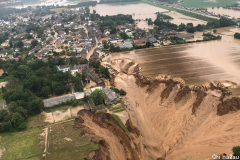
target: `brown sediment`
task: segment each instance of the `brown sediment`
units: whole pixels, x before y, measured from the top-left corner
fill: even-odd
[[[126,133],[121,127],[117,121],[109,114],[107,113],[95,114],[89,111],[86,110],[82,110],[78,112],[78,116],[79,116],[75,121],[74,128],[78,128],[82,130],[85,136],[87,136],[91,138],[91,140],[98,144],[99,144],[99,150],[95,151],[95,155],[93,159],[99,160],[122,159],[128,159],[135,160],[142,159],[138,156],[140,155],[137,146],[133,145],[133,144],[132,140],[127,137]]]
[[[237,98],[222,102],[224,97],[230,94],[223,82],[219,82],[213,81],[201,86],[187,85],[180,79],[162,75],[154,79],[147,78],[136,72],[129,75],[120,72],[115,79],[115,84],[117,88],[122,88],[127,91],[127,96],[123,100],[127,106],[127,111],[131,120],[132,125],[139,131],[139,137],[134,137],[134,141],[138,140],[142,142],[143,146],[139,146],[142,159],[156,159],[160,158],[168,160],[191,159],[201,160],[204,159],[210,159],[212,154],[228,152],[226,154],[232,154],[231,149],[240,138],[234,137],[240,135],[240,127],[238,126],[240,123],[235,120],[240,118],[240,116],[237,111],[240,102]],[[228,113],[230,112],[233,114],[224,114],[227,112],[222,109],[222,113],[220,114],[220,108],[226,109]],[[127,126],[129,125],[127,121]]]
[[[230,112],[238,112],[236,111],[240,110],[240,99],[238,97],[234,97],[230,99],[229,99],[225,101],[224,101],[217,106],[217,114],[220,116],[227,114]]]
[[[111,65],[120,72],[114,76],[114,85],[118,88],[124,89],[128,94],[122,100],[126,107],[130,119],[126,122],[126,126],[130,133],[131,139],[128,138],[123,130],[116,125],[113,118],[110,118],[108,114],[102,114],[96,115],[83,111],[79,112],[79,120],[76,118],[76,125],[84,131],[92,140],[100,145],[100,149],[96,151],[97,157],[107,157],[111,159],[141,159],[168,160],[191,159],[198,160],[211,159],[212,155],[223,153],[232,154],[231,148],[240,140],[240,115],[238,111],[240,108],[240,102],[239,98],[233,98],[223,102],[224,97],[230,95],[228,90],[229,84],[234,85],[229,82],[219,82],[213,81],[202,86],[186,85],[182,79],[161,75],[152,80],[139,74],[139,69],[137,65],[128,64],[129,60],[124,62],[115,60]],[[125,66],[122,69],[121,65]]]

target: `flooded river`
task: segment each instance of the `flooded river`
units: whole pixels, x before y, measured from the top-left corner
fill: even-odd
[[[203,84],[212,80],[228,80],[233,81],[240,84],[240,40],[234,39],[232,35],[238,30],[240,33],[240,29],[236,28],[224,28],[218,30],[218,33],[224,34],[221,40],[180,45],[169,46],[157,48],[145,49],[122,53],[116,53],[112,54],[104,60],[110,60],[123,58],[128,58],[140,63],[140,66],[142,69],[141,73],[147,77],[154,78],[160,74],[164,74],[169,75],[173,77],[180,77],[185,80],[186,84],[192,84],[199,85]],[[197,32],[196,35],[201,35],[201,33]]]
[[[157,7],[151,5],[145,4],[139,4],[119,5],[99,4],[93,7],[90,7],[91,13],[94,10],[101,15],[105,16],[106,15],[126,14],[129,14],[133,16],[133,19],[141,19],[141,23],[137,22],[138,24],[137,26],[140,28],[144,29],[145,28],[152,28],[152,26],[148,26],[145,20],[146,18],[150,18],[154,21],[156,18],[156,12],[166,12],[168,13],[163,13],[169,15],[175,19],[169,21],[178,25],[182,23],[186,23],[185,24],[189,23],[193,23],[195,25],[200,24],[204,24],[208,23],[205,21],[201,21],[201,20],[185,16],[176,12],[169,12],[168,10]]]
[[[226,9],[221,7],[222,8],[217,8],[215,7],[214,9],[210,8],[207,8],[208,12],[212,12],[216,14],[227,15],[228,15],[235,18],[240,18],[240,11],[230,9]]]

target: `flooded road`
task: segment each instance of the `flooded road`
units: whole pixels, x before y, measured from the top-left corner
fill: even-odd
[[[152,28],[152,26],[148,26],[145,20],[146,18],[150,18],[154,21],[156,18],[156,12],[166,12],[168,13],[163,13],[169,15],[175,19],[169,21],[178,25],[182,23],[186,23],[185,24],[189,23],[193,23],[195,25],[200,24],[204,24],[208,23],[205,21],[201,21],[201,20],[185,16],[176,12],[169,12],[168,10],[157,7],[151,5],[145,4],[139,4],[119,5],[99,4],[93,7],[90,7],[90,11],[93,12],[93,10],[96,10],[97,13],[104,16],[107,15],[127,14],[132,15],[134,20],[139,19],[141,19],[141,22],[137,24],[138,27],[143,29],[146,28]]]
[[[238,30],[240,33],[240,29],[236,28],[222,28],[217,31],[223,35],[222,39],[213,41],[190,44],[178,45],[147,49],[133,51],[129,52],[119,53],[114,53],[109,56],[105,60],[121,59],[128,58],[140,63],[140,67],[142,68],[141,73],[147,77],[154,78],[160,74],[164,74],[169,75],[173,77],[181,77],[188,84],[200,85],[213,80],[228,80],[233,81],[240,84],[240,40],[234,39],[232,35]],[[196,35],[201,35],[201,33],[197,32]]]
[[[228,15],[235,18],[240,18],[240,11],[230,9],[226,9],[221,7],[222,8],[217,8],[215,7],[214,9],[210,8],[207,8],[208,12],[212,12],[216,14],[227,15]]]

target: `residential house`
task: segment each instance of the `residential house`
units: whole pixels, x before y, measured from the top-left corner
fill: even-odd
[[[6,57],[7,53],[6,50],[2,49],[4,50],[0,50],[0,57],[2,58]]]
[[[120,99],[119,99],[114,91],[108,88],[103,88],[102,90],[105,96],[104,97],[104,101],[106,105],[112,104],[112,103],[120,101]]]
[[[73,94],[70,94],[66,95],[53,98],[48,99],[43,101],[44,105],[44,108],[50,108],[52,107],[60,104],[67,101],[68,100],[72,100],[76,99],[76,96]]]

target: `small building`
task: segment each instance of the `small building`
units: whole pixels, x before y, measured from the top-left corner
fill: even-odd
[[[93,100],[89,100],[88,103],[91,111],[94,112],[98,110],[101,110],[105,108],[105,105],[104,104],[96,105],[91,101]]]
[[[180,39],[185,40],[183,39],[187,39],[194,38],[194,35],[190,33],[185,34],[181,33],[177,34],[173,36],[170,37],[174,37],[174,36],[179,38]]]
[[[54,98],[47,99],[43,101],[44,105],[44,108],[50,108],[52,107],[60,104],[67,101],[68,100],[72,100],[76,99],[75,95],[73,94],[69,94],[67,95],[61,96]]]
[[[104,88],[102,89],[105,96],[104,99],[105,104],[112,104],[112,103],[120,101],[120,99],[119,99],[114,91],[108,88]]]
[[[149,42],[153,43],[157,42],[157,39],[154,37],[150,37],[149,40]]]

